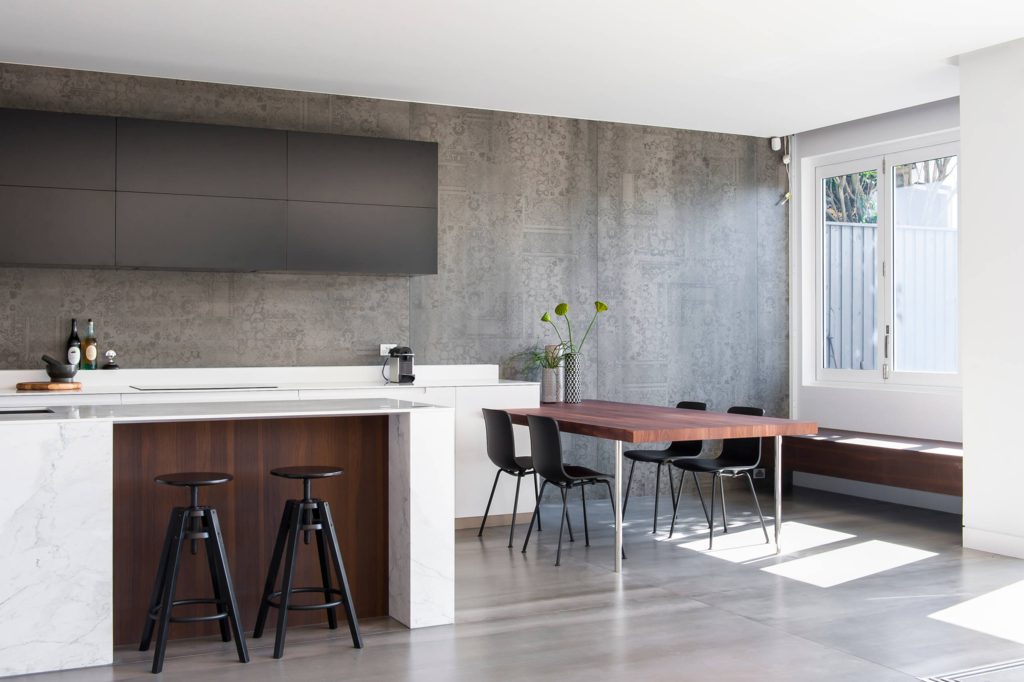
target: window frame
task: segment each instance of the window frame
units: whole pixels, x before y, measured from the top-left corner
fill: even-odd
[[[893,167],[950,156],[957,156],[957,192],[962,182],[959,141],[936,141],[932,143],[890,151],[873,148],[874,154],[848,154],[840,160],[834,155],[820,159],[814,167],[814,338],[815,342],[814,383],[821,385],[931,391],[959,390],[962,385],[963,362],[960,325],[962,318],[960,304],[961,279],[960,275],[961,247],[960,201],[957,205],[957,373],[902,371],[895,369],[895,310],[893,265],[894,261],[894,206],[891,196],[895,175],[890,171]],[[877,357],[875,370],[835,369],[825,367],[824,270],[824,201],[823,182],[825,178],[873,170],[878,171],[878,216],[876,239],[876,274]],[[890,358],[885,357],[885,326],[890,325]]]

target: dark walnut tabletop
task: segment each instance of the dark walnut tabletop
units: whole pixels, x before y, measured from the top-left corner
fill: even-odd
[[[585,400],[578,404],[556,403],[535,408],[507,410],[514,424],[527,425],[527,415],[553,417],[564,432],[632,443],[801,435],[817,434],[817,423],[784,419],[633,404],[594,400]]]

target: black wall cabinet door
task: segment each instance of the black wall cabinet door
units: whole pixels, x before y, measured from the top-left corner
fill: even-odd
[[[284,270],[286,266],[286,202],[278,200],[246,199],[133,193],[117,193],[117,266],[233,270]]]
[[[437,208],[438,184],[438,148],[436,143],[298,132],[288,132],[288,198],[292,200]]]
[[[111,266],[115,263],[114,244],[115,193],[110,191],[0,186],[0,263],[26,265]]]
[[[11,185],[79,189],[113,190],[115,182],[115,164],[114,149],[115,129],[113,117],[91,116],[8,109],[0,109],[0,185]]]
[[[239,127],[117,118],[117,191],[274,199],[286,199],[287,149],[287,133],[283,131]]]
[[[289,201],[288,269],[298,271],[330,271],[376,273],[437,274],[437,210],[429,208],[341,204]]]

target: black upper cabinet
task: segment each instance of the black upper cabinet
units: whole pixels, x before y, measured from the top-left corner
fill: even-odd
[[[437,274],[437,210],[428,208],[288,201],[288,269],[295,271],[332,271],[374,273]]]
[[[273,200],[136,193],[117,193],[116,259],[118,266],[139,267],[228,270],[284,270],[286,266],[286,201]]]
[[[438,188],[438,148],[437,143],[300,132],[288,132],[288,196],[290,200],[437,208]]]
[[[226,126],[117,118],[117,191],[267,199],[287,199],[287,133],[283,131]]]
[[[113,266],[115,262],[114,231],[115,192],[106,191],[9,186],[0,186],[0,264],[17,265]]]
[[[115,183],[115,118],[109,117],[68,114],[0,108],[0,185],[9,185],[92,190],[113,190]]]

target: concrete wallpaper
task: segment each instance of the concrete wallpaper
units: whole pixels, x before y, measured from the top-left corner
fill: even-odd
[[[16,65],[0,64],[0,106],[8,107],[437,141],[440,153],[439,275],[403,277],[13,268],[0,268],[0,369],[35,367],[41,354],[61,350],[71,315],[96,318],[102,349],[115,348],[126,367],[365,364],[377,362],[376,345],[382,342],[410,343],[420,363],[500,363],[536,342],[550,343],[554,335],[539,317],[565,300],[578,327],[587,324],[596,298],[610,305],[585,347],[584,396],[665,405],[684,399],[706,400],[715,411],[740,403],[760,405],[779,417],[788,412],[788,233],[786,208],[775,205],[785,186],[784,166],[765,140],[739,136],[370,99]],[[566,436],[567,459],[601,470],[611,470],[610,448],[594,439]],[[653,492],[653,469],[644,466],[634,481],[635,495]]]

